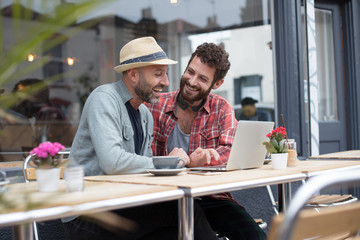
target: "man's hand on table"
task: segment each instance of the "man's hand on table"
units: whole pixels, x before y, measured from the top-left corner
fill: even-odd
[[[220,157],[218,153],[215,149],[203,149],[199,147],[190,155],[190,163],[187,164],[187,167],[197,167],[202,166],[205,164],[210,164],[211,160],[211,159],[215,159],[217,162],[220,158]]]
[[[190,163],[190,159],[186,152],[181,148],[177,148],[175,147],[169,154],[169,156],[177,156],[182,159],[185,160],[186,164],[184,165],[188,165]]]

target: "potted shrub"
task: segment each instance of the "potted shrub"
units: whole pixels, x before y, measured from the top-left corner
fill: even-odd
[[[286,168],[287,164],[288,154],[288,145],[285,140],[286,136],[287,136],[286,129],[283,127],[279,127],[275,129],[270,133],[265,136],[269,138],[269,142],[263,142],[267,150],[271,155],[272,165],[274,169],[282,169]]]

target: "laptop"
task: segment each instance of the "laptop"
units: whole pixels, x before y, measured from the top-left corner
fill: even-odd
[[[261,167],[264,163],[267,151],[265,147],[262,143],[269,140],[266,135],[272,131],[274,126],[274,122],[266,121],[254,121],[240,120],[238,123],[228,161],[226,165],[213,166],[199,167],[195,167],[189,168],[189,170],[202,171],[226,171],[244,169],[248,169],[257,168]]]

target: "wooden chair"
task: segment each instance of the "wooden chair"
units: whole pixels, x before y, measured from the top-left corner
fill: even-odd
[[[305,207],[310,208],[317,208],[333,206],[351,203],[356,201],[359,199],[358,198],[350,194],[322,194],[320,195],[313,195],[308,201],[305,205]],[[278,215],[279,213],[278,207],[278,203],[276,202],[273,194],[271,189],[269,185],[266,185],[267,189],[275,214]],[[304,185],[307,182],[303,181],[302,181]]]
[[[290,239],[305,239],[307,238],[320,236],[323,238],[315,238],[318,239],[343,239],[350,238],[356,231],[360,230],[360,202],[356,202],[356,203],[338,206],[331,207],[323,209],[319,212],[315,211],[312,209],[306,209],[300,212],[294,227],[293,233]],[[282,239],[280,238],[275,238],[274,235],[276,231],[285,219],[285,215],[281,214],[275,217],[271,225],[271,229],[269,235],[269,240],[276,239]]]
[[[360,237],[359,233],[360,229],[360,201],[347,204],[318,209],[303,209],[310,198],[318,191],[330,186],[339,186],[345,183],[351,183],[355,182],[360,183],[360,174],[356,171],[347,171],[317,176],[309,180],[308,183],[300,187],[292,200],[286,213],[281,213],[273,218],[268,237],[269,240],[279,240],[304,239],[308,238],[315,239],[346,239],[349,237]]]
[[[23,169],[25,180],[25,182],[28,182],[36,180],[36,169],[34,165],[31,166],[31,163],[35,156],[35,154],[31,155],[29,154],[25,159],[23,165]],[[32,230],[34,234],[34,238],[35,240],[39,240],[39,237],[37,225],[35,221],[34,221],[32,225],[33,229]],[[63,151],[58,153],[64,155],[63,161],[68,161],[68,159],[70,152],[68,151]],[[63,178],[64,172],[65,167],[61,167],[60,178]]]
[[[25,181],[27,182],[32,181],[37,179],[36,176],[36,168],[32,167],[28,168],[25,168],[24,171]],[[63,179],[64,175],[64,173],[65,167],[60,167],[61,171],[60,172],[60,178]]]
[[[315,195],[309,200],[305,206],[307,207],[314,208],[326,207],[331,206],[341,205],[350,203],[355,202],[359,199],[358,198],[350,194],[324,194],[320,195]]]
[[[35,155],[31,155],[29,154],[25,159],[23,164],[23,168],[25,180],[27,182],[36,180],[36,169],[34,165],[31,165],[31,161],[34,159]],[[68,158],[70,153],[69,151],[65,151],[63,152],[59,152],[59,154],[63,154],[64,156],[63,161],[68,161]],[[64,175],[64,173],[65,167],[61,167],[60,178],[62,179]]]

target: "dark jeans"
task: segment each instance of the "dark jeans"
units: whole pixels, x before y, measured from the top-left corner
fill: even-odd
[[[72,221],[64,224],[64,228],[70,240],[93,240],[97,239],[101,240],[126,239],[163,239],[165,240],[178,239],[178,201],[170,201],[161,203],[147,205],[113,211],[112,212],[133,221],[137,224],[137,229],[133,232],[127,232],[121,229],[115,232],[104,229],[95,221],[90,221],[81,217],[79,217]],[[194,235],[195,239],[211,240],[212,239],[217,240],[217,238],[206,219],[206,218],[200,207],[195,202],[194,207]]]
[[[233,201],[229,200],[220,200],[208,197],[204,197],[196,200],[196,201],[202,209],[206,215],[207,219],[211,226],[215,231],[223,236],[225,236],[231,240],[261,240],[266,239],[266,234],[246,211],[244,207]]]

